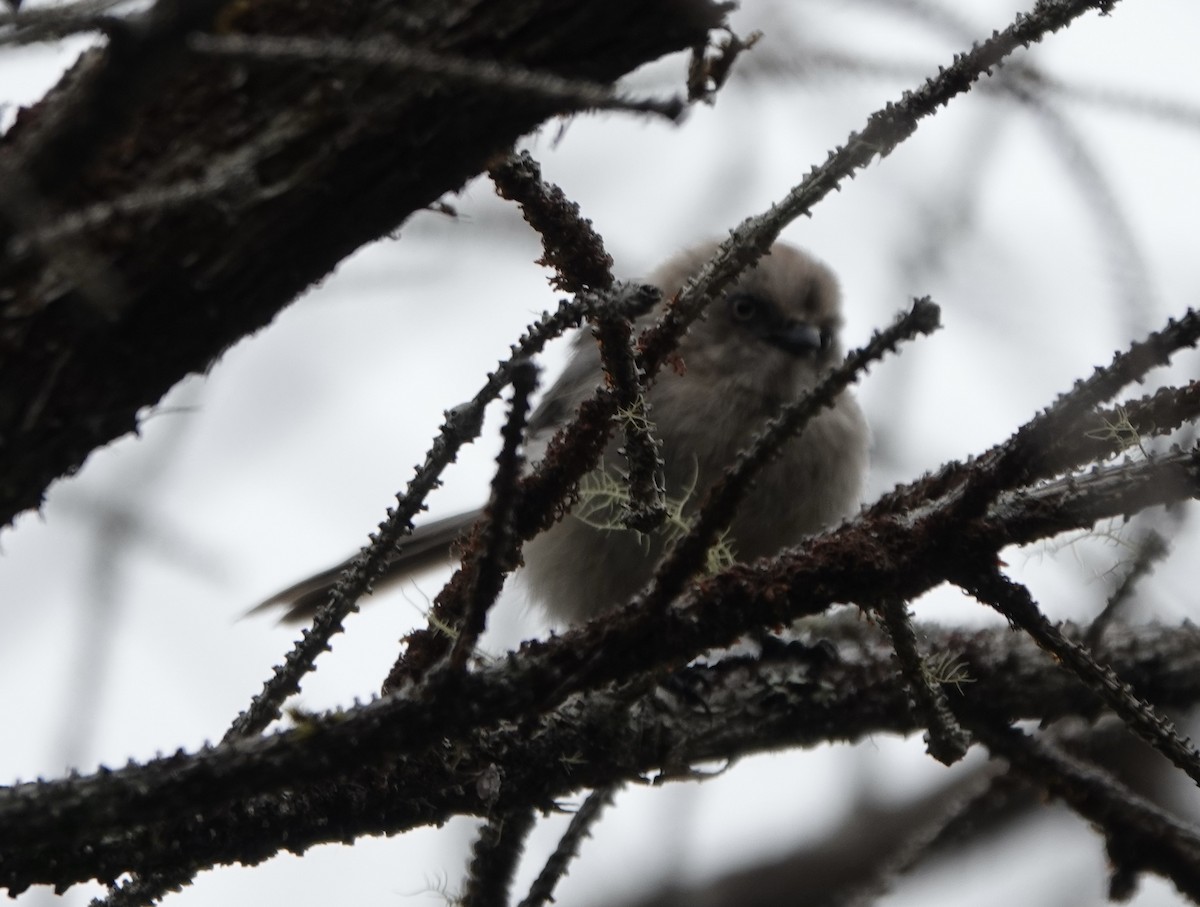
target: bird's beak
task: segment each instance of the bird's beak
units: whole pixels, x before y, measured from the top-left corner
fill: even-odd
[[[801,356],[811,355],[821,349],[822,345],[821,333],[819,329],[805,322],[789,320],[776,328],[771,334],[769,340],[775,345],[794,355]]]

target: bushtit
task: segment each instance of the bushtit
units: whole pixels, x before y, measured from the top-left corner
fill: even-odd
[[[648,415],[660,444],[671,520],[647,535],[622,527],[619,518],[623,458],[620,437],[611,441],[599,466],[586,482],[574,511],[525,546],[523,578],[530,593],[552,616],[575,624],[624,602],[644,586],[672,537],[759,428],[785,404],[812,387],[840,358],[840,292],[832,270],[805,252],[783,243],[778,245],[711,305],[678,345],[680,368],[663,370],[647,394]],[[722,546],[726,552],[742,562],[770,555],[845,518],[859,500],[867,464],[868,428],[855,399],[845,391],[831,409],[825,409],[765,467],[741,505]],[[535,458],[603,378],[596,342],[583,330],[574,341],[570,362],[529,419],[528,449]],[[389,567],[384,582],[401,579],[421,567],[445,561],[451,542],[480,516],[477,511],[419,526]],[[286,620],[308,617],[324,599],[346,564],[341,564],[278,593],[258,607],[287,606]],[[680,253],[649,279],[666,294],[674,294],[716,249],[709,244]]]

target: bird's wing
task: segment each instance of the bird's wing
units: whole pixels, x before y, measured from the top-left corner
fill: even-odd
[[[390,558],[384,574],[374,586],[377,591],[408,577],[421,570],[446,564],[451,558],[451,546],[480,516],[479,509],[438,520],[415,528],[414,532],[403,540],[401,551]],[[316,610],[328,597],[339,577],[351,564],[352,558],[294,584],[265,600],[250,610],[249,614],[286,608],[280,622],[295,623],[310,620]]]

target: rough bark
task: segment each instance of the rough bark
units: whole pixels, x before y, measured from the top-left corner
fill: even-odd
[[[409,215],[460,188],[521,136],[552,116],[579,108],[580,100],[468,78],[343,59],[284,61],[196,54],[186,44],[195,32],[347,41],[386,40],[453,59],[496,63],[563,77],[606,83],[666,53],[703,44],[726,7],[706,0],[615,0],[603,3],[545,0],[482,4],[467,0],[394,3],[372,0],[300,3],[265,0],[230,7],[204,0],[160,3],[142,22],[110,25],[109,44],[85,55],[42,102],[22,113],[0,147],[0,524],[40,503],[49,482],[80,467],[91,450],[137,428],[137,414],[189,373],[204,371],[230,344],[267,324],[279,310],[355,249],[396,229]]]

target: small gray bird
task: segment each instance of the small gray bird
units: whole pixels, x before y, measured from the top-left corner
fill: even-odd
[[[585,480],[575,511],[525,546],[523,579],[531,595],[553,616],[571,624],[585,621],[628,600],[647,583],[659,558],[713,484],[769,418],[817,382],[843,355],[839,341],[840,293],[835,275],[826,265],[800,249],[780,243],[711,305],[677,347],[682,368],[663,370],[647,394],[648,415],[660,444],[670,519],[648,535],[623,527],[619,519],[624,461],[619,437],[611,442],[597,470]],[[844,519],[859,502],[866,471],[869,430],[857,402],[845,391],[833,407],[822,411],[760,474],[722,542],[722,551],[741,562],[768,556]],[[534,458],[604,378],[596,345],[586,330],[575,338],[571,360],[530,418],[528,448]],[[480,516],[474,511],[417,527],[377,588],[447,559],[451,543]],[[348,561],[287,588],[254,609],[286,607],[285,621],[308,618],[325,599]],[[649,279],[667,295],[677,292],[716,250],[712,243],[681,252]]]

